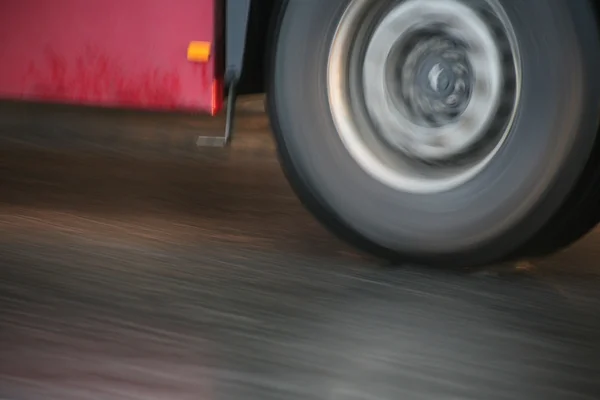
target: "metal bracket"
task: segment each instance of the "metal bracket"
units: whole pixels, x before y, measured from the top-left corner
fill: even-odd
[[[199,136],[195,144],[199,147],[224,147],[229,144],[233,132],[234,124],[234,118],[236,98],[237,98],[236,91],[237,81],[232,81],[229,85],[229,89],[227,98],[226,113],[226,122],[224,136]]]
[[[226,0],[226,16],[225,21],[226,27],[225,50],[226,54],[225,59],[226,64],[225,73],[225,84],[228,88],[228,92],[226,110],[226,123],[224,135],[220,137],[208,136],[199,136],[196,142],[197,146],[224,147],[230,142],[233,132],[237,94],[236,90],[243,71],[243,64],[246,45],[247,29],[250,12],[251,0]]]

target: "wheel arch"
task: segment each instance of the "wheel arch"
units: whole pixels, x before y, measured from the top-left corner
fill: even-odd
[[[253,0],[251,5],[248,25],[246,47],[244,57],[244,66],[242,75],[239,85],[239,94],[257,94],[265,92],[266,83],[265,76],[267,68],[266,62],[269,43],[268,45],[272,19],[277,13],[283,0]]]
[[[272,22],[277,15],[284,7],[286,0],[252,0],[247,35],[247,40],[246,49],[244,57],[244,67],[242,77],[239,86],[239,90],[240,94],[258,94],[266,92],[266,81],[265,76],[267,72],[268,68],[267,62],[270,45],[270,31],[276,25]],[[596,17],[600,25],[600,0],[591,0],[596,11]]]

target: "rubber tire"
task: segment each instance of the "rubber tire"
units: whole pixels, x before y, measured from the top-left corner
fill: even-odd
[[[322,223],[339,236],[365,251],[396,261],[449,266],[478,266],[528,254],[530,248],[544,249],[544,238],[556,237],[556,230],[577,228],[563,222],[566,205],[578,203],[575,193],[589,191],[585,183],[573,191],[589,160],[595,142],[600,101],[600,80],[593,72],[600,70],[600,47],[596,21],[589,1],[548,0],[540,2],[501,0],[515,28],[521,47],[523,77],[520,108],[508,141],[485,171],[459,188],[439,194],[417,195],[395,191],[366,174],[349,155],[338,136],[329,110],[326,80],[328,49],[348,0],[287,0],[281,7],[274,24],[268,76],[267,105],[283,169],[301,201]],[[562,231],[561,238],[573,236]]]
[[[600,173],[600,141],[597,137],[590,159],[568,199],[561,208],[542,230],[523,246],[521,250],[516,256],[523,257],[541,257],[546,256],[570,246],[591,231],[600,221]]]

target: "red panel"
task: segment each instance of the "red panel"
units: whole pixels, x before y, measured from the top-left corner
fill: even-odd
[[[216,113],[222,104],[222,76],[214,42],[221,39],[217,25],[221,19],[217,12],[218,0],[1,0],[0,5],[0,97],[4,98],[72,103],[116,107],[202,111]],[[192,41],[207,41],[213,43],[212,56],[206,64],[187,61],[187,46]]]

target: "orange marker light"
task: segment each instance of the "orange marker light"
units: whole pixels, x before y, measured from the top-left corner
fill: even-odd
[[[195,41],[191,41],[188,47],[187,54],[187,58],[189,61],[203,63],[207,62],[210,58],[211,52],[211,43],[207,42]]]

